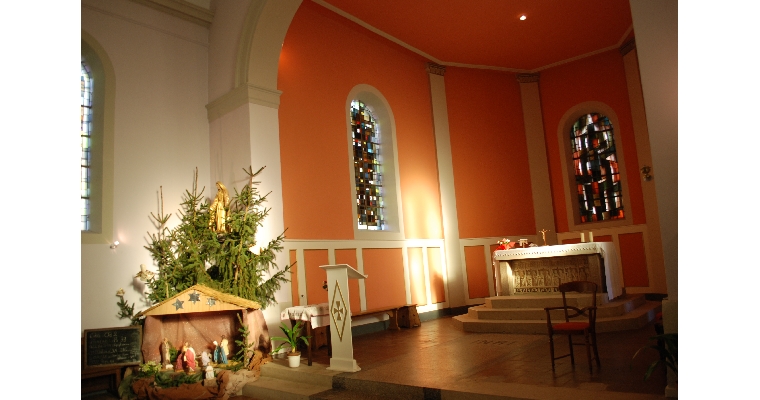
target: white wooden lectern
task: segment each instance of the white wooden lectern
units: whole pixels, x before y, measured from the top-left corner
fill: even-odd
[[[368,277],[346,264],[319,266],[327,272],[328,292],[332,354],[330,365],[327,369],[332,370],[350,372],[356,372],[361,370],[353,356],[353,350],[351,326],[351,314],[350,309],[348,279],[364,279]]]

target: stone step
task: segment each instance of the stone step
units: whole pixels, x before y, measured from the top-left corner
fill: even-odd
[[[534,308],[543,308],[562,304],[561,294],[547,294],[539,295],[527,294],[525,295],[502,296],[486,297],[484,305],[490,308],[499,309]],[[590,305],[590,296],[582,294],[567,294],[568,305],[582,307],[586,305]],[[620,300],[607,301],[607,294],[597,294],[597,305],[601,306],[606,304],[613,303]],[[626,295],[621,298],[625,299],[641,297],[643,301],[644,295]]]
[[[537,334],[546,334],[547,328],[545,319],[503,320],[487,320],[474,318],[469,314],[452,317],[455,327],[467,332],[496,333]],[[661,310],[661,302],[645,301],[642,305],[622,315],[607,317],[597,317],[596,327],[598,332],[611,332],[636,329],[642,328],[655,318],[656,313]]]
[[[531,308],[526,307],[508,308],[494,308],[484,305],[472,307],[468,310],[468,314],[471,318],[486,320],[546,320],[546,315],[543,307],[560,306],[561,306],[561,299],[554,298],[542,300],[542,307]],[[597,318],[605,318],[619,316],[632,311],[646,302],[644,296],[628,296],[628,297],[598,306]],[[552,311],[552,318],[561,318],[563,315],[562,311]],[[577,302],[569,303],[570,305],[577,304]]]
[[[333,377],[341,372],[327,370],[325,365],[315,363],[311,366],[307,366],[305,357],[303,357],[300,366],[295,368],[288,367],[286,359],[276,359],[261,366],[261,375],[257,381],[249,383],[243,388],[242,394],[259,400],[306,400],[312,398],[317,394],[331,390]]]
[[[332,387],[332,377],[342,372],[338,371],[328,370],[327,366],[313,361],[312,366],[308,366],[306,356],[302,353],[301,363],[299,367],[293,368],[289,367],[285,358],[277,358],[261,366],[261,376],[286,380],[296,381],[316,385]]]
[[[261,376],[257,381],[246,384],[243,388],[242,392],[243,396],[251,397],[260,400],[308,400],[316,394],[330,390],[332,388],[319,385],[314,385],[300,382]]]

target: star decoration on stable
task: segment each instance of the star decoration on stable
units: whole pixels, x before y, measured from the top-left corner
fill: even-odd
[[[175,307],[175,311],[183,308],[183,303],[185,302],[178,300],[180,299],[176,299],[176,300],[173,304]]]
[[[209,297],[207,300],[206,304],[209,306],[214,306],[216,302],[216,299]]]
[[[190,301],[194,304],[199,301],[200,301],[200,293],[195,292],[189,294],[189,301]]]

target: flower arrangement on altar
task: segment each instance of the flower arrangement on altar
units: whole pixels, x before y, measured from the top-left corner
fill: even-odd
[[[509,239],[504,238],[498,241],[497,242],[498,246],[496,250],[506,250],[510,249],[515,248],[515,243],[510,241]]]

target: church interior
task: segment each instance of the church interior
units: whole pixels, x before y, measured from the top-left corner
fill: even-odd
[[[210,203],[221,181],[233,193],[250,182],[244,170],[265,167],[257,179],[269,213],[256,235],[263,244],[284,232],[283,248],[276,256],[277,266],[292,265],[288,280],[274,295],[277,302],[262,311],[271,332],[279,326],[283,309],[328,302],[323,265],[347,264],[368,277],[350,281],[346,306],[355,314],[412,303],[423,322],[452,317],[449,328],[461,330],[470,323],[468,311],[503,293],[501,264],[493,257],[501,239],[543,246],[598,243],[614,255],[615,271],[606,273],[622,295],[656,299],[665,333],[678,332],[678,9],[676,1],[632,1],[580,0],[553,2],[480,0],[476,2],[387,0],[372,2],[341,0],[81,0],[81,59],[92,79],[92,140],[87,217],[81,233],[81,331],[127,325],[117,316],[116,291],[139,312],[150,307],[145,283],[136,277],[141,265],[157,273],[145,239],[157,230],[149,215],[163,211],[174,214],[169,224],[177,223],[183,196],[196,179]],[[601,162],[577,147],[579,128],[602,125],[610,157]],[[374,126],[378,137],[364,154],[376,152],[376,171],[355,164],[358,126]],[[611,186],[586,192],[575,175],[587,162],[611,174]],[[356,330],[369,332],[387,327],[389,315],[368,315],[354,320]],[[545,287],[542,282],[517,279],[517,287]],[[677,397],[677,380],[668,375],[668,395]],[[363,177],[382,190],[366,195]],[[585,355],[578,349],[577,363],[585,364]],[[643,324],[654,323],[654,311]]]

